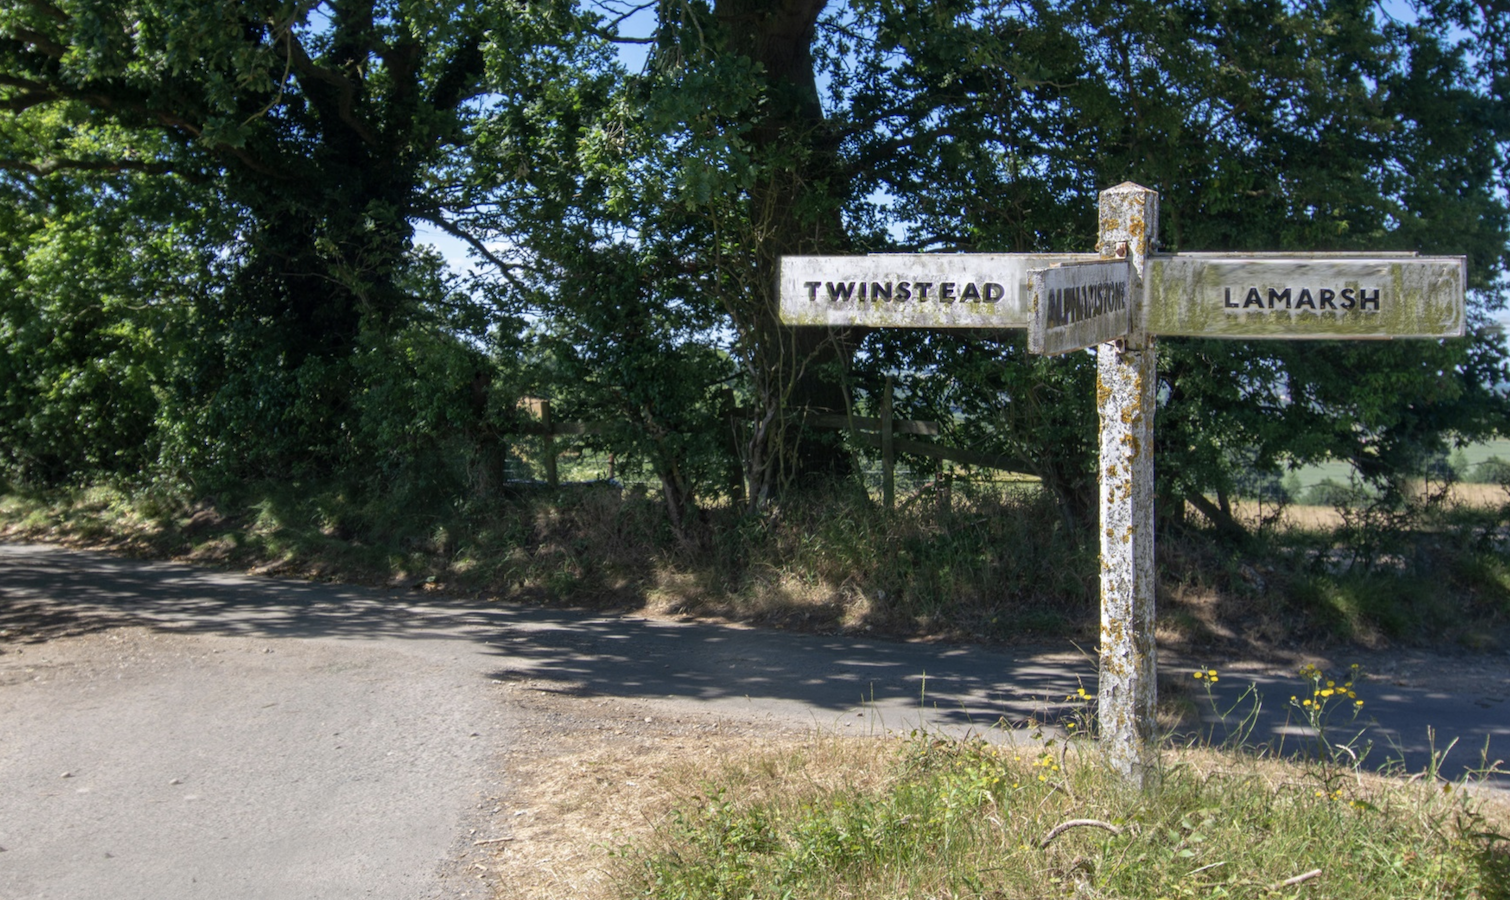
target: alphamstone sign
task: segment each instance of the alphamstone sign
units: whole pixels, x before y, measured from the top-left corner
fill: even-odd
[[[1067,264],[1030,273],[1030,293],[1029,349],[1032,353],[1055,355],[1123,338],[1130,330],[1133,283],[1131,267],[1125,259]]]

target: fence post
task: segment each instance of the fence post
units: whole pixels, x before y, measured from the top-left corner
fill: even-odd
[[[1135,786],[1145,787],[1153,764],[1156,693],[1156,647],[1154,637],[1154,509],[1153,426],[1156,380],[1154,341],[1143,332],[1144,258],[1157,245],[1158,193],[1128,182],[1100,194],[1098,253],[1105,259],[1127,258],[1132,266],[1132,326],[1127,340],[1098,345],[1097,403],[1100,425],[1100,473],[1099,506],[1101,621],[1099,659],[1098,717],[1102,742],[1110,764]]]
[[[722,412],[726,427],[733,464],[728,477],[731,496],[736,508],[745,508],[745,480],[742,453],[740,420],[733,389],[725,386],[720,393]]]
[[[883,468],[883,501],[885,509],[889,511],[894,510],[895,498],[894,471],[895,467],[895,452],[893,434],[893,395],[894,381],[893,376],[888,375],[885,382],[885,388],[880,409],[882,462]]]
[[[542,398],[541,405],[541,411],[543,438],[544,461],[548,485],[553,489],[559,488],[557,462],[551,406],[551,400]]]

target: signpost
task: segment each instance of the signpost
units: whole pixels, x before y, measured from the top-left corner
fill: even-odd
[[[780,275],[781,319],[792,325],[957,328],[1028,328],[1029,350],[1052,356],[1097,345],[1098,374],[1101,590],[1098,715],[1107,761],[1140,787],[1150,769],[1155,719],[1153,428],[1156,384],[1154,335],[1257,339],[1376,339],[1453,337],[1464,334],[1466,267],[1463,257],[1419,257],[1412,254],[1153,254],[1158,232],[1158,194],[1128,182],[1101,193],[1097,254],[878,255],[863,257],[784,257]]]

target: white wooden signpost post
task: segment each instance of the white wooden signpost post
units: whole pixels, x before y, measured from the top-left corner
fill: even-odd
[[[1419,257],[1413,254],[1157,254],[1158,194],[1129,182],[1101,193],[1096,254],[936,254],[782,258],[780,277],[781,317],[792,325],[951,328],[1027,328],[1031,352],[1054,355],[1097,346],[1098,374],[1101,594],[1098,707],[1101,737],[1109,763],[1141,787],[1150,769],[1155,717],[1153,420],[1156,388],[1154,335],[1260,339],[1376,339],[1457,337],[1464,333],[1466,268],[1463,257]]]

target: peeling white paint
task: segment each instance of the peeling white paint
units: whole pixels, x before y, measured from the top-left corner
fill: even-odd
[[[1101,740],[1109,763],[1135,785],[1143,786],[1151,770],[1156,718],[1156,648],[1154,640],[1154,521],[1153,412],[1155,407],[1156,357],[1152,340],[1134,332],[1126,342],[1101,344],[1098,348],[1097,404],[1100,423],[1100,487],[1101,619],[1098,712]],[[1158,193],[1129,183],[1101,193],[1099,249],[1104,257],[1128,259],[1133,273],[1133,321],[1139,321],[1144,269],[1149,250],[1157,241]]]

